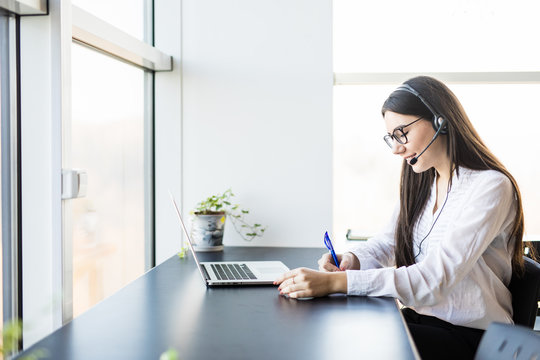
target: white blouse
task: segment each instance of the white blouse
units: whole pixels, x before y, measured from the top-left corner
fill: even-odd
[[[384,296],[395,297],[403,304],[422,314],[433,316],[457,325],[481,329],[486,329],[491,322],[513,323],[511,295],[507,287],[511,278],[514,241],[510,236],[516,211],[516,200],[512,183],[504,174],[494,170],[479,171],[460,168],[459,177],[454,173],[446,204],[433,213],[436,196],[436,185],[434,181],[425,209],[418,221],[413,234],[416,263],[410,266],[396,268],[394,256],[394,236],[399,207],[395,209],[389,224],[377,235],[350,251],[358,257],[362,270],[347,270],[348,295]]]

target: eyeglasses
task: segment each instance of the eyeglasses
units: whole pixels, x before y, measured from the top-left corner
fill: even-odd
[[[409,132],[404,132],[403,129],[417,122],[423,118],[424,117],[421,117],[417,119],[408,124],[397,127],[393,130],[392,134],[388,134],[384,136],[384,139],[387,145],[391,148],[393,147],[394,141],[394,140],[401,144],[405,144],[408,142],[407,133]]]

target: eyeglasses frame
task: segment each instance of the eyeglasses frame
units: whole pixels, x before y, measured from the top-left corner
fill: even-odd
[[[405,128],[415,123],[424,118],[423,116],[407,124],[396,127],[392,132],[392,134],[388,134],[383,137],[384,140],[387,145],[391,148],[393,147],[393,141],[397,141],[398,143],[403,145],[408,143],[408,141],[407,134],[402,130]],[[401,133],[405,138],[405,142],[402,142],[399,138],[399,133],[398,136],[395,135],[396,131],[400,131]]]

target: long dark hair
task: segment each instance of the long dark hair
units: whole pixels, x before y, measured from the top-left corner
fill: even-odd
[[[459,101],[450,89],[443,83],[431,77],[421,76],[410,79],[405,82],[419,93],[447,122],[447,153],[450,159],[452,168],[458,173],[460,167],[476,170],[496,170],[506,175],[513,185],[517,201],[516,213],[512,231],[510,236],[515,239],[514,252],[512,260],[513,271],[519,274],[523,272],[524,267],[523,254],[523,243],[524,221],[521,196],[517,183],[513,177],[508,171],[486,146],[474,128]],[[432,184],[436,175],[434,169],[416,174],[404,159],[402,167],[400,186],[400,211],[395,234],[395,257],[397,267],[411,265],[415,263],[413,244],[413,233],[414,227],[425,206],[430,194]],[[417,96],[406,91],[396,90],[388,98],[383,105],[382,110],[383,117],[386,111],[391,111],[399,114],[420,116],[431,121],[433,115]]]

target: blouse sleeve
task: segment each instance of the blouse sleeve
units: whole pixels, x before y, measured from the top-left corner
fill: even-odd
[[[360,263],[360,269],[364,270],[369,269],[381,268],[390,266],[394,266],[395,262],[394,250],[395,248],[395,231],[399,209],[399,204],[395,206],[395,207],[390,220],[380,233],[355,247],[348,250],[357,257]]]
[[[348,293],[352,295],[387,296],[398,298],[402,303],[408,306],[429,306],[437,304],[451,291],[453,287],[469,273],[490,244],[498,235],[513,224],[515,213],[514,190],[509,178],[497,172],[501,176],[482,176],[475,181],[466,195],[467,199],[447,232],[438,245],[431,250],[421,262],[405,267],[350,271],[347,271]]]

